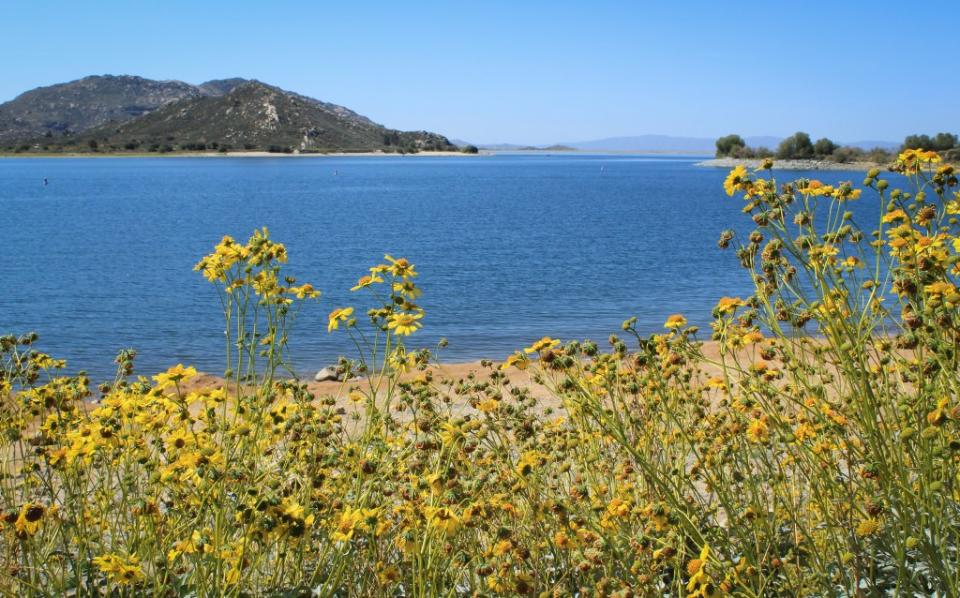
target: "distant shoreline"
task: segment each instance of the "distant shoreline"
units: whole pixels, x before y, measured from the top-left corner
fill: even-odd
[[[268,157],[297,158],[362,157],[468,157],[502,155],[588,155],[674,157],[689,159],[700,159],[706,157],[703,152],[694,152],[658,150],[583,150],[577,149],[565,150],[529,149],[481,149],[476,153],[468,153],[457,151],[424,151],[413,153],[385,152],[322,152],[292,153],[256,151],[206,152],[179,151],[161,152],[0,152],[0,158],[190,158],[257,158]],[[713,166],[713,160],[707,160],[698,164],[704,166]]]
[[[262,158],[266,157],[275,158],[315,158],[348,157],[471,157],[493,154],[482,150],[478,153],[474,154],[457,151],[424,151],[413,153],[385,152],[331,152],[289,153],[258,151],[216,152],[79,152],[61,153],[39,152],[0,153],[0,158]]]
[[[778,170],[823,171],[854,171],[865,172],[874,168],[884,169],[885,165],[871,162],[856,162],[842,163],[824,160],[800,159],[787,159],[781,160],[773,159],[773,169]],[[722,168],[731,168],[742,166],[749,168],[756,168],[760,166],[762,159],[713,158],[696,163],[695,166]]]

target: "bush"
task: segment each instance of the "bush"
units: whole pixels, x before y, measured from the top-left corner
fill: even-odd
[[[865,161],[880,164],[885,164],[891,162],[894,157],[889,151],[879,147],[876,147],[864,153],[863,157]]]
[[[777,159],[809,159],[814,157],[814,147],[810,139],[809,135],[803,132],[798,132],[793,135],[785,139],[779,144],[776,155]]]
[[[761,159],[765,158],[774,157],[774,152],[768,148],[764,146],[759,146],[753,150],[754,157]]]
[[[863,159],[864,152],[859,148],[848,146],[835,148],[830,157],[831,160],[840,163],[846,163],[855,162]]]
[[[813,146],[814,155],[818,158],[825,158],[831,156],[839,146],[827,138],[820,138]]]
[[[956,134],[944,133],[938,133],[933,139],[928,135],[911,135],[906,137],[900,150],[915,149],[931,150],[940,152],[949,150],[958,146],[958,138]]]
[[[460,150],[461,152],[467,154],[478,154],[479,150],[476,146],[469,144],[464,146]]]
[[[731,134],[717,139],[716,144],[716,158],[727,157],[739,157],[747,148],[745,141],[739,135]]]

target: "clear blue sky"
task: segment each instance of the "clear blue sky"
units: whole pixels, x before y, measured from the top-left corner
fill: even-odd
[[[130,74],[195,83],[233,76],[253,78],[351,108],[387,126],[405,129],[426,129],[474,142],[546,143],[648,133],[713,137],[733,131],[748,135],[787,135],[798,129],[844,141],[867,139],[899,140],[910,132],[960,131],[960,79],[956,75],[960,48],[958,0],[917,2],[703,2],[579,1],[371,2],[267,1],[157,1],[1,0],[0,5],[0,102],[29,89],[93,74]]]

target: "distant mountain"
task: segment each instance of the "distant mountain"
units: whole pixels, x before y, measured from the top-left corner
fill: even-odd
[[[54,135],[77,133],[111,122],[124,122],[143,115],[171,102],[198,96],[203,93],[198,87],[179,81],[156,81],[133,76],[106,76],[87,77],[66,83],[37,88],[19,95],[15,99],[0,105],[0,143]]]
[[[866,150],[877,148],[879,148],[890,151],[897,151],[901,147],[902,143],[896,142],[872,140],[865,140],[867,141],[844,142],[839,144],[842,145],[856,147]]]
[[[636,136],[614,137],[588,141],[570,142],[561,142],[560,145],[569,146],[579,150],[590,151],[615,151],[705,153],[713,153],[715,149],[715,140],[710,138],[686,137],[648,134]]]
[[[157,151],[222,149],[279,151],[408,151],[457,149],[444,136],[423,131],[407,132],[389,129],[344,107],[310,98],[256,81],[238,78],[214,80],[196,86],[178,81],[153,81],[138,76],[92,76],[67,83],[40,88],[27,92],[0,106],[0,145],[54,151]]]
[[[480,149],[492,151],[516,151],[526,147],[530,147],[531,146],[520,144],[498,143],[492,144],[479,144],[478,146]]]
[[[575,151],[579,148],[559,144],[555,144],[543,146],[514,144],[482,144],[478,146],[481,149],[489,151]]]

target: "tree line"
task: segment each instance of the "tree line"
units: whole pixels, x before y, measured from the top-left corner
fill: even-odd
[[[850,146],[842,146],[825,137],[814,141],[806,132],[798,132],[782,140],[775,151],[765,147],[749,147],[740,135],[732,134],[716,139],[716,157],[749,158],[805,159],[826,160],[841,162],[865,161],[880,163],[889,161],[894,157],[890,151],[879,147],[866,150],[862,148]],[[953,161],[960,159],[960,143],[956,134],[941,132],[933,136],[922,134],[907,135],[899,150],[912,149],[934,150],[942,153],[946,159]]]

